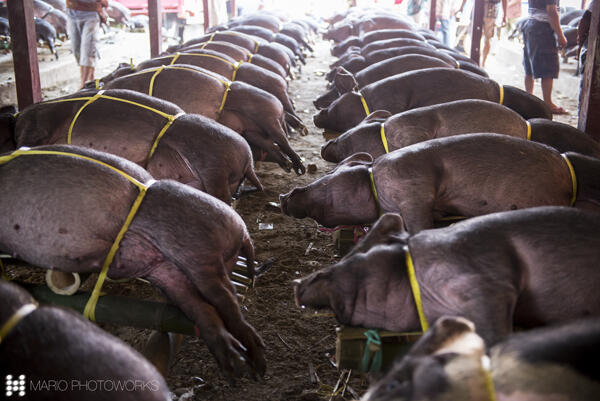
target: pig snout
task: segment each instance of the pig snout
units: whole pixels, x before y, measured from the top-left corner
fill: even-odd
[[[293,280],[293,286],[296,305],[300,307],[308,306],[315,309],[330,308],[329,295],[328,280],[323,272],[319,271],[312,274],[302,279]]]
[[[290,216],[297,218],[302,218],[307,217],[306,211],[298,207],[298,202],[294,202],[293,196],[306,190],[298,187],[286,194],[280,194],[279,198],[280,202],[280,206],[283,213]]]
[[[340,161],[339,158],[336,153],[337,145],[336,140],[330,140],[322,146],[321,151],[321,155],[323,159],[327,161],[336,163]]]
[[[320,110],[325,109],[338,97],[338,92],[334,89],[330,89],[328,92],[321,96],[316,99],[313,103],[316,108]]]
[[[313,121],[316,127],[323,128],[325,128],[325,124],[327,120],[328,110],[326,109],[322,109],[324,110],[320,110],[313,118]]]

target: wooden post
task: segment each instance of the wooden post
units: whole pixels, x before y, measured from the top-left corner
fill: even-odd
[[[37,54],[35,26],[34,21],[33,0],[8,0],[8,14],[12,43],[13,61],[17,95],[19,109],[22,110],[29,105],[41,101],[42,97]]]
[[[204,32],[206,32],[210,26],[210,21],[209,4],[208,0],[203,0],[203,7],[204,27]]]
[[[600,113],[597,112],[600,110],[600,42],[599,38],[600,26],[600,2],[596,1],[593,5],[592,14],[588,37],[588,47],[585,66],[585,70],[583,76],[583,83],[581,91],[581,99],[578,124],[578,128],[592,136],[595,140],[600,141]]]
[[[161,0],[148,0],[149,31],[150,37],[150,46],[151,58],[158,57],[161,52],[162,36],[162,13]]]
[[[431,31],[435,31],[436,21],[436,6],[437,0],[430,0],[430,13],[429,24],[429,28]]]
[[[471,59],[479,65],[480,61],[480,49],[482,33],[483,22],[484,14],[484,4],[485,0],[475,0],[474,8],[473,12],[472,31],[471,38],[472,38],[470,55]]]

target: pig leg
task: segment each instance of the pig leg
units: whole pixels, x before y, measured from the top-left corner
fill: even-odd
[[[245,347],[227,331],[223,322],[214,307],[210,305],[192,284],[186,275],[170,262],[164,262],[156,267],[152,272],[145,277],[152,283],[160,288],[172,302],[178,306],[198,327],[199,333],[216,359],[221,369],[230,381],[234,378],[243,376],[244,364],[247,360]]]
[[[215,272],[215,266],[196,266],[193,272],[189,272],[190,277],[195,286],[200,290],[205,298],[210,300],[211,304],[215,307],[222,319],[227,329],[238,339],[239,339],[247,351],[250,361],[255,372],[263,376],[266,368],[266,364],[263,353],[264,344],[252,326],[247,323],[241,313],[237,301],[235,290],[227,275],[227,271],[231,270],[225,264],[221,258],[220,265]],[[236,261],[232,259],[231,266]],[[215,276],[219,277],[215,281]]]
[[[285,120],[288,125],[293,128],[297,130],[300,134],[304,136],[308,134],[308,130],[307,128],[298,117],[294,113],[286,111],[285,114]]]

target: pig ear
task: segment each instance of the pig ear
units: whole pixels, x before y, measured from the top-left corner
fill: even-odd
[[[470,321],[464,318],[460,317],[443,316],[430,328],[412,348],[409,354],[413,356],[434,355],[438,355],[450,353],[455,353],[467,355],[478,355],[483,356],[485,352],[485,345],[483,339],[475,333],[475,325]]]
[[[385,110],[375,110],[366,117],[363,121],[374,122],[383,122],[393,115],[389,111]]]
[[[334,78],[334,84],[340,94],[343,94],[351,91],[358,87],[358,84],[352,74],[342,67],[337,67],[336,74]]]
[[[341,161],[329,174],[333,173],[342,167],[350,167],[358,165],[362,165],[369,166],[373,163],[373,159],[371,155],[363,152],[359,152],[352,155]]]
[[[392,213],[386,213],[381,216],[373,227],[369,231],[365,238],[359,241],[351,251],[342,258],[342,261],[356,254],[368,252],[372,247],[383,244],[399,243],[406,244],[409,236],[404,227],[404,222],[400,214]]]

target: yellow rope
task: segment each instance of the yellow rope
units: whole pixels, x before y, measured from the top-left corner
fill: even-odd
[[[528,120],[527,122],[526,120],[527,130],[526,138],[529,142],[531,139],[531,125]]]
[[[499,91],[499,104],[501,104],[502,106],[504,99],[504,90],[503,85],[502,85],[498,83]]]
[[[381,208],[380,204],[377,190],[375,185],[374,178],[372,170],[372,167],[368,169],[372,192],[373,194],[375,199],[378,212],[378,215],[381,215]]]
[[[0,328],[0,343],[3,341],[17,324],[23,319],[38,308],[38,305],[34,303],[29,303],[21,306]]]
[[[239,62],[235,64],[231,79],[230,80],[231,82],[235,81],[236,75],[238,70],[242,65],[244,63],[243,61],[239,61]]]
[[[81,107],[77,112],[72,120],[67,133],[67,144],[71,144],[71,140],[72,132],[74,125],[77,119],[83,110],[89,105],[101,97],[104,91],[99,91],[93,96],[84,104]]]
[[[100,79],[95,79],[95,87],[98,91],[100,88]]]
[[[361,102],[363,106],[364,110],[366,114],[367,117],[370,113],[368,106],[365,99],[360,91],[358,93],[360,97]]]
[[[561,154],[561,155],[565,161],[568,167],[570,173],[572,184],[572,196],[570,202],[570,206],[573,206],[576,200],[577,194],[577,180],[574,169],[570,161],[565,153]]]
[[[485,383],[486,390],[488,394],[488,401],[497,401],[496,393],[490,369],[490,361],[488,356],[484,355],[482,358],[482,370],[484,375]]]
[[[150,96],[154,95],[153,94],[154,84],[156,78],[165,68],[165,66],[163,65],[156,69],[154,69],[154,73],[152,76],[150,80],[148,94]]]
[[[424,313],[422,303],[419,285],[415,272],[413,261],[411,255],[409,251],[408,246],[405,246],[405,257],[410,286],[412,290],[413,296],[416,306],[421,326],[423,333],[427,331],[429,327],[427,320]]]
[[[384,147],[385,151],[385,153],[389,153],[389,149],[387,139],[386,140],[385,128],[384,123],[381,123],[380,134],[382,143]]]
[[[168,64],[171,65],[175,64],[179,57],[180,57],[181,53],[177,52],[173,57],[171,62]]]
[[[223,109],[224,108],[228,93],[229,93],[230,89],[230,83],[228,83],[227,82],[226,87],[221,103],[217,113],[219,116],[222,111]]]
[[[146,165],[147,166],[156,149],[161,138],[176,119],[185,114],[186,113],[182,112],[174,116],[169,116],[168,119],[167,123],[166,123],[158,134],[154,141],[148,156],[147,158]]]

